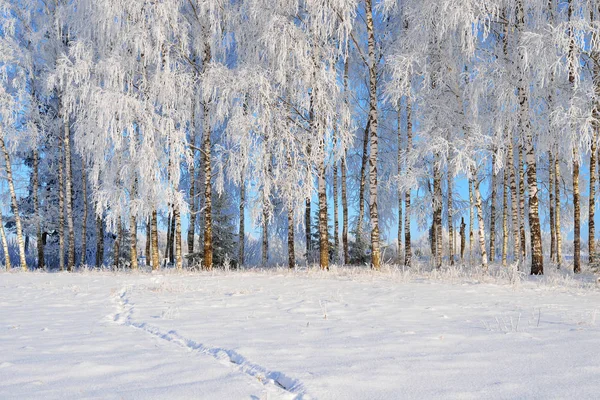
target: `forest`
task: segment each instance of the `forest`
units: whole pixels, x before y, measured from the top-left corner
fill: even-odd
[[[326,271],[330,265],[366,265],[377,271],[385,264],[405,266],[426,262],[434,268],[466,262],[486,272],[490,264],[513,266],[533,275],[544,274],[544,268],[595,269],[600,260],[595,238],[600,100],[600,2],[595,0],[141,0],[0,0],[0,149],[2,156],[0,231],[5,268],[74,270],[87,267],[173,269],[281,265],[315,265]]]

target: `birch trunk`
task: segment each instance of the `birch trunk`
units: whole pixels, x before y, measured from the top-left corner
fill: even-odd
[[[312,262],[312,249],[311,216],[312,212],[311,207],[311,199],[306,199],[305,206],[305,229],[306,251],[306,259],[307,263]]]
[[[294,234],[294,222],[293,211],[292,209],[288,209],[287,217],[288,219],[288,265],[289,269],[294,269],[296,264],[295,257]]]
[[[573,151],[573,192],[574,214],[574,273],[581,273],[581,266],[580,251],[581,247],[580,238],[581,223],[580,214],[580,203],[579,180],[579,162],[578,158],[579,156],[575,148]]]
[[[328,221],[327,199],[326,190],[326,172],[324,156],[325,157],[324,149],[321,149],[322,157],[319,164],[318,187],[319,211],[319,241],[320,263],[320,268],[323,270],[329,270],[329,256]]]
[[[174,243],[175,247],[175,263],[176,269],[181,271],[183,268],[182,242],[181,227],[181,215],[180,211],[179,206],[175,206],[174,212],[175,228],[175,239]]]
[[[156,208],[152,211],[151,224],[151,246],[152,268],[154,270],[158,270],[160,266],[159,261],[158,233],[157,212]]]
[[[138,268],[137,251],[137,228],[136,217],[132,214],[130,217],[130,225],[129,229],[130,243],[130,267],[135,270],[139,269]]]
[[[195,169],[196,153],[195,149],[196,145],[195,100],[192,106],[192,115],[190,125],[190,144],[194,147],[191,149],[192,155],[192,161],[188,168],[190,184],[189,191],[189,202],[190,212],[187,236],[188,254],[194,253],[194,244],[197,212],[196,207],[196,184],[195,180],[196,174]]]
[[[360,179],[359,186],[359,210],[358,214],[356,234],[357,236],[356,241],[358,242],[359,238],[362,238],[363,229],[363,225],[365,210],[365,200],[366,178],[366,174],[367,166],[369,158],[368,155],[368,151],[370,128],[370,119],[369,119],[366,126],[363,139],[363,145],[361,161]]]
[[[167,220],[167,238],[164,255],[164,261],[165,267],[168,263],[170,258],[171,243],[172,239],[171,232],[172,218],[171,207],[169,203],[169,212]]]
[[[401,107],[400,102],[398,102],[397,115],[397,172],[398,186],[397,190],[398,200],[398,216],[397,251],[397,263],[400,264],[402,259],[402,247],[403,225],[403,220],[402,216],[403,212],[403,194],[400,187],[400,179],[402,175],[402,168],[403,162],[401,154],[402,152],[402,140],[401,117]]]
[[[341,180],[342,202],[343,223],[342,232],[342,240],[344,259],[344,264],[349,264],[349,251],[348,240],[349,222],[348,213],[347,190],[347,179],[346,152],[345,149],[341,163]],[[344,92],[346,105],[348,102],[348,86],[349,64],[348,58],[346,59],[344,65]]]
[[[175,241],[176,241],[175,237],[176,225],[175,206],[173,203],[172,209],[172,213],[170,231],[170,235],[171,241],[170,239],[169,256],[169,263],[174,266],[175,260]]]
[[[338,211],[339,213],[338,204],[338,170],[337,163],[335,160],[333,163],[333,200],[334,238],[334,249],[333,254],[334,262],[338,262],[339,244],[339,230]]]
[[[82,228],[81,237],[81,266],[85,267],[87,260],[87,229],[88,207],[87,179],[85,160],[82,157],[82,186],[83,208]]]
[[[151,265],[151,217],[148,217],[146,221],[146,236],[145,251],[145,255],[146,265],[149,266]]]
[[[555,221],[554,192],[554,163],[551,150],[548,152],[549,164],[549,204],[550,233],[551,239],[551,243],[550,258],[552,262],[556,262],[556,244]]]
[[[64,251],[64,231],[65,227],[64,214],[64,175],[63,171],[64,167],[64,158],[62,140],[59,139],[58,152],[58,169],[59,191],[59,260],[59,267],[60,271],[64,271],[65,267],[64,256],[65,249]]]
[[[411,230],[410,232],[411,224],[410,218],[411,202],[411,191],[407,190],[405,194],[405,209],[404,216],[405,220],[404,225],[404,266],[410,267],[412,263]],[[407,126],[407,138],[406,151],[407,159],[412,149],[412,108],[410,96],[407,96],[406,100]],[[407,170],[409,168],[407,164]]]
[[[370,199],[369,203],[371,224],[371,253],[372,257],[371,264],[373,269],[380,270],[380,237],[378,218],[378,175],[377,171],[378,153],[378,134],[377,130],[378,124],[377,77],[377,63],[375,55],[375,40],[372,7],[372,0],[365,0],[366,19],[368,39],[369,67],[369,93],[370,103],[369,110],[370,132],[370,148],[369,167]]]
[[[557,266],[560,270],[562,263],[562,245],[561,222],[561,217],[560,219],[561,211],[560,183],[561,177],[559,160],[558,151],[554,159],[555,195],[555,218],[556,248],[556,258]]]
[[[492,175],[491,184],[492,188],[490,214],[490,228],[489,251],[489,259],[492,264],[495,260],[496,250],[495,252],[496,230],[496,206],[497,188],[496,165],[496,154],[495,149],[492,158]]]
[[[118,270],[120,266],[120,245],[122,234],[122,227],[121,218],[119,217],[117,224],[118,224],[117,229],[117,233],[115,241],[114,240],[113,261],[114,267]]]
[[[471,265],[472,259],[472,254],[474,238],[473,230],[474,220],[474,200],[473,189],[474,183],[473,178],[469,178],[468,185],[469,183],[469,265]]]
[[[519,231],[521,247],[521,258],[524,263],[527,256],[527,252],[525,234],[525,183],[526,185],[525,176],[525,172],[523,162],[524,146],[519,146],[519,211]]]
[[[2,241],[3,250],[5,259],[5,267],[6,271],[10,271],[12,267],[11,264],[9,249],[7,240],[4,228],[3,220],[2,216],[2,212],[0,212],[0,237]]]
[[[104,258],[104,223],[102,215],[97,215],[96,218],[96,269],[100,269],[103,264]]]
[[[454,256],[454,239],[453,210],[453,172],[451,167],[449,163],[448,167],[447,182],[448,193],[447,196],[447,222],[449,237],[449,252],[450,264],[451,266],[455,265]]]
[[[239,229],[238,242],[239,240],[238,249],[238,262],[240,266],[244,266],[245,254],[245,195],[246,190],[245,185],[245,172],[242,175],[242,180],[240,186],[240,193],[239,216]]]
[[[68,241],[68,256],[67,271],[73,271],[75,264],[75,238],[73,214],[73,198],[72,179],[71,156],[70,133],[70,120],[68,116],[64,116],[64,144],[66,184],[65,186],[66,192],[65,196],[66,198],[66,209],[68,232],[69,236]]]
[[[442,264],[442,210],[443,204],[441,182],[441,173],[439,163],[439,157],[437,153],[434,159],[433,172],[433,223],[434,230],[433,234],[435,238],[434,255],[436,268],[441,268]]]
[[[479,231],[479,242],[481,255],[482,269],[487,272],[488,266],[488,261],[486,252],[485,233],[485,223],[483,213],[482,201],[479,186],[479,182],[476,180],[474,183],[474,189],[476,201],[477,215],[478,219]]]
[[[502,266],[505,267],[507,266],[508,242],[509,233],[508,230],[508,170],[509,166],[505,165],[503,176],[503,235],[502,258]]]
[[[265,206],[264,193],[263,194],[263,205],[262,228],[262,267],[266,267],[268,264],[268,233],[268,213]]]
[[[27,271],[27,266],[25,252],[25,246],[23,237],[21,219],[19,213],[17,197],[14,185],[14,182],[12,174],[12,168],[10,162],[10,156],[4,140],[4,133],[0,131],[0,148],[4,154],[6,177],[8,182],[9,190],[11,198],[12,210],[15,221],[17,238],[17,242],[19,250],[19,260],[22,270]]]
[[[596,250],[595,243],[595,219],[596,183],[596,157],[597,145],[596,138],[593,138],[591,148],[589,178],[590,179],[589,186],[589,202],[588,231],[588,245],[589,259],[588,263],[591,264],[595,263]]]
[[[44,245],[43,240],[41,224],[41,220],[39,196],[39,153],[37,149],[33,152],[33,189],[34,211],[36,222],[36,231],[37,249],[38,261],[37,268],[41,269],[45,267]],[[87,211],[85,203],[84,205],[84,216]]]

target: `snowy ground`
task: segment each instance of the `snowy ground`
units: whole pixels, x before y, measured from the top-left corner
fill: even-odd
[[[597,398],[600,387],[600,291],[592,277],[555,273],[542,278],[518,277],[499,270],[494,277],[471,274],[455,269],[440,273],[389,271],[379,273],[342,269],[324,273],[313,271],[288,272],[284,270],[179,274],[89,272],[79,273],[0,273],[0,398],[189,399],[381,399],[404,398],[434,399],[567,398]]]

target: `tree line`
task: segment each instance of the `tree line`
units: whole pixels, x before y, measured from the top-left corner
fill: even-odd
[[[1,0],[0,61],[0,142],[7,189],[0,198],[12,211],[0,217],[0,232],[7,270],[17,256],[20,267],[74,269],[78,266],[112,264],[137,268],[141,258],[155,270],[166,263],[180,269],[187,263],[211,270],[214,265],[285,262],[293,269],[302,260],[328,270],[330,263],[367,264],[378,271],[384,261],[409,266],[419,257],[427,257],[436,268],[470,257],[486,271],[489,263],[528,265],[532,274],[543,274],[545,264],[566,266],[565,251],[572,254],[574,272],[580,272],[582,207],[588,224],[588,264],[596,266],[595,216],[600,112],[600,2],[587,0],[379,0],[172,0],[124,2],[120,0]],[[410,234],[416,228],[427,232],[428,247],[416,245]],[[588,179],[587,205],[579,183]],[[19,253],[11,261],[11,233]],[[260,245],[248,240],[260,231]],[[466,182],[468,199],[458,192]],[[572,231],[572,244],[564,238]]]

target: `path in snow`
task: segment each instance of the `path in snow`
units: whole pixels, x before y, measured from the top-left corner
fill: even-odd
[[[446,282],[390,274],[290,273],[280,271],[264,273],[128,274],[91,273],[75,274],[13,273],[0,275],[0,398],[189,398],[214,399],[305,398],[332,399],[443,398],[596,398],[600,387],[599,327],[600,293],[596,287],[578,288],[569,277],[558,277],[554,286],[545,278],[536,278],[517,286],[489,279],[490,283],[457,278]]]

